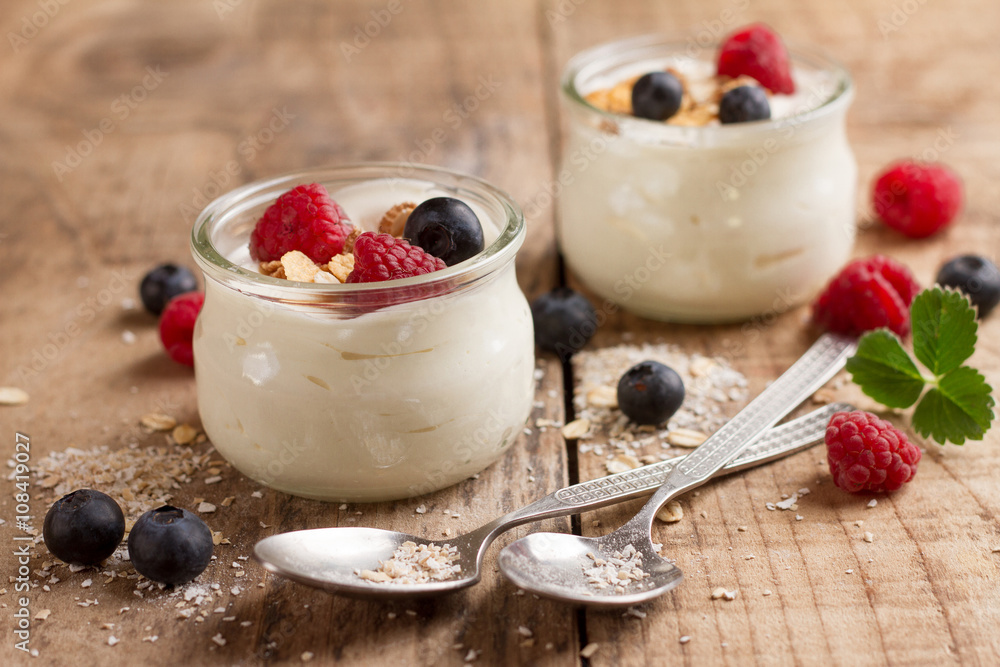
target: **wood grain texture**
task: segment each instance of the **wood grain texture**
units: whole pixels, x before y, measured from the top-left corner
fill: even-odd
[[[874,223],[862,195],[856,255],[886,252],[908,263],[925,285],[945,258],[972,250],[1000,260],[1000,121],[999,54],[994,43],[1000,5],[982,0],[959,3],[795,3],[788,0],[614,3],[525,0],[469,4],[364,1],[282,3],[275,0],[74,0],[64,4],[14,0],[0,6],[0,203],[0,263],[14,270],[0,271],[0,384],[27,389],[32,399],[22,407],[0,407],[0,448],[12,456],[15,431],[30,433],[33,460],[64,448],[161,444],[164,436],[138,430],[137,417],[155,410],[198,423],[192,375],[162,355],[152,318],[120,307],[152,264],[189,258],[187,237],[195,214],[208,199],[243,182],[304,168],[364,160],[390,160],[439,165],[477,174],[510,192],[529,212],[529,236],[517,260],[519,282],[530,299],[562,280],[553,230],[552,186],[561,144],[557,79],[566,59],[584,47],[654,30],[710,36],[755,19],[770,22],[791,42],[817,44],[840,59],[854,75],[857,92],[848,120],[863,193],[878,168],[897,156],[937,157],[955,168],[966,183],[967,205],[957,226],[930,241],[910,242]],[[236,496],[237,502],[212,514],[208,522],[233,542],[219,547],[205,580],[221,583],[220,612],[199,623],[176,619],[175,599],[153,591],[140,601],[129,582],[57,569],[62,583],[31,590],[31,610],[51,609],[50,618],[32,623],[33,660],[13,648],[14,581],[0,598],[2,664],[300,664],[303,652],[314,653],[314,664],[460,664],[472,648],[478,664],[599,665],[1000,665],[1000,477],[1000,435],[962,447],[928,448],[915,483],[872,507],[833,488],[818,449],[714,483],[683,499],[684,521],[655,529],[687,577],[677,590],[641,608],[646,618],[574,610],[517,593],[495,570],[497,548],[530,530],[571,530],[569,519],[514,530],[490,550],[482,584],[454,596],[410,604],[381,604],[335,597],[267,575],[252,562],[233,568],[259,538],[283,530],[331,525],[367,525],[427,535],[465,531],[570,482],[605,475],[603,457],[569,451],[556,429],[531,428],[509,453],[475,479],[420,499],[344,508],[263,490],[230,469],[216,486],[199,477],[176,492],[178,504]],[[716,327],[671,326],[617,312],[602,326],[591,346],[664,339],[688,350],[726,357],[758,391],[808,347],[804,308],[764,322]],[[543,355],[534,419],[564,419],[563,377],[556,359]],[[5,480],[0,498],[0,577],[16,574],[13,484]],[[1000,316],[983,322],[975,364],[1000,387]],[[578,523],[585,534],[605,533],[640,506],[635,502],[585,514]],[[768,511],[764,505],[805,486],[811,489],[796,512]],[[709,599],[718,586],[739,592],[732,602]],[[600,646],[589,662],[578,653],[590,641]],[[33,498],[34,524],[39,527],[46,508]],[[39,544],[31,568],[51,557]],[[132,346],[121,341],[125,329],[138,337]]]

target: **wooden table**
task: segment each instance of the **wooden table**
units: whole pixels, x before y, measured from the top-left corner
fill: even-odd
[[[936,153],[964,178],[968,203],[955,228],[930,241],[910,241],[871,222],[863,201],[857,255],[885,252],[907,262],[926,285],[944,259],[968,250],[996,257],[1000,246],[1000,85],[1000,53],[996,41],[1000,4],[983,0],[954,3],[893,2],[799,3],[779,0],[604,3],[582,0],[457,3],[364,2],[11,0],[2,5],[0,164],[2,311],[0,385],[21,387],[32,397],[23,407],[0,407],[4,458],[14,455],[15,431],[30,435],[32,461],[63,448],[162,444],[165,436],[136,429],[138,416],[158,410],[197,425],[193,375],[161,354],[153,318],[121,307],[150,266],[172,259],[191,265],[187,237],[195,213],[207,199],[240,183],[301,168],[362,160],[407,160],[472,172],[500,185],[523,204],[540,203],[554,176],[561,138],[556,79],[570,54],[601,41],[658,30],[710,35],[759,18],[777,27],[789,41],[816,44],[840,58],[855,75],[858,93],[848,120],[864,192],[876,170],[896,157]],[[177,619],[172,599],[134,597],[131,584],[56,567],[61,583],[29,591],[31,614],[49,608],[49,618],[30,623],[34,663],[14,647],[15,581],[1,597],[2,664],[257,664],[261,663],[436,664],[583,664],[582,647],[599,644],[588,664],[1000,665],[1000,435],[960,447],[929,445],[915,482],[874,506],[832,488],[818,449],[715,483],[683,501],[684,522],[656,529],[688,577],[678,590],[640,608],[646,618],[580,611],[519,594],[494,569],[498,547],[532,529],[571,530],[569,519],[516,529],[490,550],[483,583],[459,595],[409,604],[383,604],[338,598],[267,575],[252,561],[238,580],[230,567],[260,538],[278,531],[332,525],[372,525],[431,535],[469,529],[570,482],[605,475],[601,458],[579,455],[554,429],[535,429],[477,479],[420,499],[343,509],[265,490],[227,468],[219,485],[205,486],[203,473],[177,491],[176,503],[238,497],[207,520],[231,540],[202,578],[220,583],[225,611],[199,622]],[[679,327],[614,314],[591,343],[593,347],[663,338],[694,352],[720,353],[727,341],[743,341],[745,351],[732,361],[758,391],[805,349],[804,308],[780,316],[751,341],[742,327]],[[530,298],[565,280],[554,243],[552,206],[536,208],[518,264],[519,282]],[[540,355],[539,419],[565,420],[562,370],[554,358]],[[14,481],[0,495],[3,577],[17,574]],[[983,323],[975,364],[1000,386],[1000,314]],[[763,504],[805,485],[813,488],[799,513],[768,512]],[[597,513],[605,530],[626,518],[634,504]],[[36,488],[30,511],[38,528],[47,508]],[[709,599],[718,585],[739,592],[732,602]],[[32,545],[32,569],[49,558],[43,545]],[[225,592],[239,581],[246,587],[238,597]],[[592,532],[590,514],[574,527]]]

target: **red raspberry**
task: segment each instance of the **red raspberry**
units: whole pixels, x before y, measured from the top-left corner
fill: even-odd
[[[352,230],[352,226],[342,208],[332,200],[324,186],[315,183],[299,186],[279,196],[258,221],[250,237],[250,254],[255,261],[275,261],[289,251],[300,250],[318,264],[327,263],[334,256],[343,253],[345,240]]]
[[[195,323],[204,301],[204,294],[200,292],[188,292],[175,297],[167,304],[160,318],[159,327],[160,338],[166,351],[170,358],[179,363],[194,367],[192,345]]]
[[[850,492],[856,492],[864,490],[879,492],[896,490],[913,478],[922,455],[920,450],[907,439],[906,435],[897,429],[890,423],[870,413],[862,411],[834,413],[828,425],[825,438],[829,466],[836,486]]]
[[[922,164],[910,161],[902,161],[891,165],[878,176],[873,189],[873,204],[876,214],[889,226],[912,238],[922,238],[932,235],[952,222],[962,205],[963,195],[961,182],[949,168],[939,164]]]
[[[347,283],[362,283],[386,281],[425,274],[446,268],[446,264],[441,259],[429,254],[417,246],[412,246],[406,241],[384,233],[365,232],[356,239],[354,246],[355,265],[347,279]]]
[[[791,76],[788,53],[779,36],[763,23],[757,23],[744,27],[728,36],[723,43],[718,56],[717,67],[717,74],[735,78],[741,75],[747,75],[755,79],[762,85],[774,93],[790,94],[795,92],[795,86]]]
[[[870,258],[857,260],[847,265],[827,286],[814,303],[812,317],[815,324],[828,331],[856,336],[872,329],[887,327],[901,337],[906,337],[910,331],[910,318],[909,307],[920,288],[907,267],[893,259],[882,255],[876,255]]]

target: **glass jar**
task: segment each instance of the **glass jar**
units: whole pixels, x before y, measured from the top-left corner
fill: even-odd
[[[697,57],[690,41],[645,36],[599,46],[578,54],[567,64],[562,81],[562,97],[568,118],[560,181],[558,240],[569,267],[592,291],[636,314],[658,320],[701,323],[736,321],[767,313],[782,312],[813,297],[849,258],[855,235],[856,163],[846,137],[845,116],[854,92],[848,71],[826,56],[810,51],[792,50],[791,57],[796,94],[771,96],[772,120],[724,125],[678,126],[602,111],[584,100],[587,94],[649,71],[674,67],[690,78],[714,75],[714,63]]]
[[[205,302],[195,328],[194,351],[198,404],[204,429],[219,452],[241,472],[266,485],[296,495],[332,501],[381,501],[418,495],[448,486],[483,470],[517,439],[533,402],[534,343],[531,313],[515,278],[514,258],[526,234],[522,212],[507,194],[478,179],[439,169],[402,164],[366,164],[298,173],[245,185],[211,202],[198,218],[192,233],[192,252],[205,277]],[[430,274],[383,283],[353,284],[313,284],[276,279],[258,273],[248,251],[249,234],[262,213],[280,194],[302,183],[321,182],[362,231],[376,231],[381,215],[395,204],[438,196],[458,197],[474,209],[483,226],[487,247],[472,259]]]

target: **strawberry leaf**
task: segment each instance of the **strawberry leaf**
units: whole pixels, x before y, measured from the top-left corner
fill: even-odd
[[[936,376],[940,377],[958,368],[973,354],[977,340],[977,330],[976,313],[967,297],[959,291],[934,288],[922,291],[911,304],[911,320],[913,328],[913,341],[914,353],[918,360]]]
[[[925,380],[896,335],[884,328],[866,334],[860,339],[856,353],[847,362],[847,369],[852,375],[852,380],[859,385],[865,394],[889,407],[898,408],[905,408],[914,404],[920,396],[925,386]]]
[[[941,378],[938,386],[927,392],[915,409],[912,421],[914,428],[923,436],[929,436],[940,443],[951,442],[959,445],[964,444],[965,439],[981,440],[995,416],[992,409],[995,403],[991,394],[992,389],[978,371],[969,367],[960,367]]]

